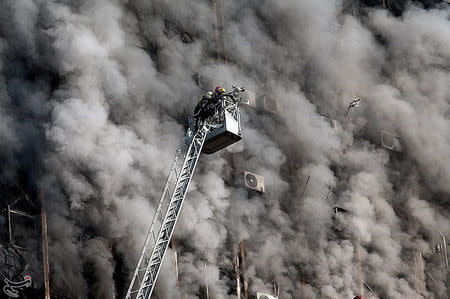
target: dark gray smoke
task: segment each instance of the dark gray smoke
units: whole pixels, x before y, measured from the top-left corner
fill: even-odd
[[[11,184],[21,170],[33,170],[35,183],[46,193],[48,213],[52,288],[75,298],[112,298],[124,295],[175,151],[183,135],[186,115],[192,111],[201,92],[190,77],[197,71],[228,87],[242,85],[261,94],[270,92],[282,108],[277,116],[245,108],[242,113],[244,140],[217,154],[202,157],[175,232],[178,253],[179,289],[181,298],[199,298],[204,290],[206,272],[210,298],[234,298],[233,252],[240,239],[245,239],[251,295],[259,291],[271,292],[274,281],[280,288],[280,298],[349,298],[364,294],[366,298],[448,298],[448,277],[442,260],[433,253],[441,233],[450,238],[449,202],[450,194],[450,9],[443,2],[430,11],[411,4],[400,18],[381,8],[365,8],[360,17],[341,13],[342,1],[285,0],[281,1],[217,1],[215,11],[225,19],[214,19],[213,3],[205,0],[184,1],[178,0],[83,1],[5,0],[0,3],[0,91],[2,114],[0,120],[0,178]],[[156,289],[159,298],[178,298],[173,251],[168,252]],[[231,166],[236,174],[246,169],[264,176],[268,194],[248,198],[240,175],[226,182]],[[400,137],[403,153],[389,151],[380,146],[380,130]],[[337,131],[324,122],[320,114],[326,114],[339,121]],[[344,117],[349,103],[358,96],[363,102]],[[220,50],[218,54],[215,22],[219,23]],[[426,287],[421,285],[420,275],[426,275]],[[336,214],[332,209],[337,206],[344,210]]]

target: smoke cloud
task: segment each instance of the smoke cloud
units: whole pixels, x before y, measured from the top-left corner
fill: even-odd
[[[450,84],[450,8],[444,2],[426,10],[414,3],[398,18],[382,8],[365,8],[359,16],[342,13],[342,1],[285,0],[281,1],[235,1],[177,0],[81,1],[7,0],[0,2],[0,139],[1,180],[12,185],[23,171],[29,172],[34,185],[44,191],[47,203],[52,288],[72,298],[123,298],[176,150],[183,138],[187,113],[191,113],[202,91],[190,77],[197,71],[229,89],[232,84],[256,91],[257,97],[270,93],[280,106],[276,115],[246,106],[242,110],[243,141],[211,156],[202,156],[175,231],[178,277],[176,281],[174,247],[168,251],[155,292],[159,298],[204,298],[206,283],[210,298],[235,298],[233,258],[240,240],[245,240],[250,295],[259,291],[272,293],[273,282],[280,288],[279,298],[352,298],[358,294],[370,298],[449,298],[449,281],[442,255],[435,255],[435,245],[441,243],[441,233],[450,239]],[[267,193],[250,195],[242,185],[244,169],[264,176]],[[398,136],[403,149],[402,153],[382,148],[380,131]],[[345,112],[352,99],[360,96],[362,104]],[[426,287],[420,286],[419,275],[425,275]],[[332,127],[322,115],[335,119]]]

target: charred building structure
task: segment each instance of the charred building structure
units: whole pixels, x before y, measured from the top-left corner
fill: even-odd
[[[27,276],[31,277],[32,285],[22,290],[27,298],[34,298],[43,293],[44,287],[43,281],[42,252],[41,215],[39,202],[33,200],[18,186],[11,188],[3,185],[1,191],[2,203],[0,219],[0,231],[1,235],[0,256],[1,281],[7,285],[6,281],[15,282],[19,282],[24,281]]]
[[[21,290],[23,298],[77,298],[70,294],[51,290],[51,256],[49,265],[46,230],[45,190],[37,190],[35,186],[27,187],[26,179],[20,179],[15,183],[1,184],[0,195],[0,268],[1,280],[22,281],[31,276],[32,285]],[[276,98],[266,86],[258,86],[257,90],[247,89],[242,95],[242,108],[254,125],[261,128],[285,149],[287,160],[283,165],[281,175],[289,185],[286,192],[299,198],[299,203],[313,183],[314,177],[304,176],[300,182],[295,172],[302,163],[299,153],[300,149],[285,143],[273,128],[285,129],[285,124],[279,115],[285,108],[281,100]],[[233,264],[221,266],[220,276],[227,278],[230,295],[234,295],[239,299],[278,299],[281,287],[274,278],[267,277],[266,288],[252,293],[252,278],[248,273],[249,264],[246,257],[254,249],[240,233],[240,227],[254,225],[251,218],[243,216],[235,219],[236,231],[230,232],[228,246],[231,250],[228,255]],[[223,154],[227,162],[225,177],[227,187],[236,190],[241,190],[247,201],[261,201],[268,205],[273,204],[272,199],[278,197],[271,188],[271,178],[266,177],[257,169],[243,168],[241,162],[253,158],[245,150],[239,153],[227,152]],[[436,244],[434,253],[425,258],[418,248],[409,248],[402,251],[403,258],[414,272],[414,286],[419,294],[425,294],[427,286],[436,282],[436,277],[448,275],[448,241],[445,237],[437,235],[436,240],[429,240]],[[210,53],[202,53],[206,57],[213,57],[219,63],[232,63],[227,55],[228,49],[223,33],[227,25],[227,19],[223,12],[222,1],[215,0],[211,2],[216,43]],[[396,131],[376,131],[369,134],[370,142],[387,151],[392,163],[397,165],[400,173],[406,149]],[[155,63],[159,72],[164,73],[169,71],[172,65],[179,63],[188,64],[188,60],[175,62],[170,46],[156,43],[141,32],[142,47]],[[410,1],[402,0],[364,1],[343,1],[342,13],[359,17],[367,7],[384,7],[396,15],[401,15]],[[330,189],[322,196],[333,203],[334,223],[335,234],[332,241],[353,238],[342,227],[342,223],[352,216],[352,211],[339,206],[340,186],[334,190]],[[347,121],[357,113],[356,108],[334,115],[317,107],[323,126],[329,128],[331,133],[340,138]],[[115,271],[114,280],[114,293],[119,299],[125,296],[128,281],[133,269],[127,268],[122,255],[114,250]],[[164,33],[168,39],[178,39],[185,44],[194,43],[200,38],[198,32],[190,32],[181,26],[173,16],[168,16],[163,25]],[[230,86],[236,82],[220,82],[215,78],[209,77],[186,65],[193,75],[185,81],[193,81],[201,92],[214,89],[215,85]],[[360,295],[370,297],[374,285],[364,277],[359,252],[355,249],[354,256],[356,267],[355,271],[359,277]],[[314,274],[302,269],[304,264],[291,265],[300,272],[302,289],[307,290],[313,282]],[[170,244],[175,272],[174,277],[178,288],[178,241],[174,237]],[[199,298],[209,299],[208,278],[206,272],[207,265],[205,261],[205,285],[197,291]],[[428,9],[446,3],[441,0],[421,0],[416,2]],[[355,142],[367,142],[367,136],[356,136]],[[334,170],[339,171],[339,165],[330,165]],[[263,122],[270,122],[273,126],[264,126]],[[306,290],[300,298],[308,298]],[[142,19],[138,12],[134,11],[138,19]],[[354,247],[358,248],[358,243],[355,239]]]

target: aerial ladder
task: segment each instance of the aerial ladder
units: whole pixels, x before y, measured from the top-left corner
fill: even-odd
[[[242,139],[242,135],[239,108],[241,100],[238,96],[238,92],[243,92],[245,88],[233,87],[233,92],[223,95],[213,104],[214,114],[210,116],[202,123],[196,125],[195,116],[188,116],[189,127],[185,139],[177,150],[168,175],[164,188],[149,229],[135,270],[125,298],[130,299],[149,299],[153,292],[160,269],[177,221],[199,158],[202,152],[211,154],[232,144]],[[184,155],[183,163],[179,161],[180,155]]]

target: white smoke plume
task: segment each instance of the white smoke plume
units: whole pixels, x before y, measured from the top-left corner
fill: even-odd
[[[250,109],[242,109],[243,141],[221,152],[201,158],[174,235],[177,245],[179,281],[175,280],[173,249],[169,250],[155,292],[159,298],[205,298],[205,272],[210,298],[235,298],[233,255],[239,240],[245,240],[250,293],[271,292],[273,283],[278,284],[281,298],[350,298],[364,294],[366,298],[449,298],[449,276],[433,249],[442,234],[450,238],[449,202],[450,192],[450,8],[443,2],[427,10],[412,3],[400,18],[381,8],[365,8],[359,17],[342,13],[342,1],[286,0],[233,1],[99,0],[86,1],[6,0],[0,2],[0,76],[1,116],[0,179],[11,184],[21,171],[33,170],[35,183],[44,192],[47,200],[52,288],[72,298],[123,298],[173,157],[183,135],[187,114],[192,111],[202,92],[190,77],[197,71],[230,88],[232,83],[258,92],[272,94],[282,108],[277,116]],[[250,197],[243,187],[241,171],[247,169],[265,177],[267,194]],[[380,147],[380,130],[399,136],[404,150],[402,154]],[[425,261],[426,288],[418,287],[416,253]],[[339,122],[338,131],[323,122],[321,114],[328,114]],[[357,96],[363,100],[344,117],[348,105]],[[224,51],[218,53],[216,36]],[[223,21],[213,16],[223,13]],[[344,210],[335,214],[336,205]],[[231,181],[228,173],[237,174]]]

